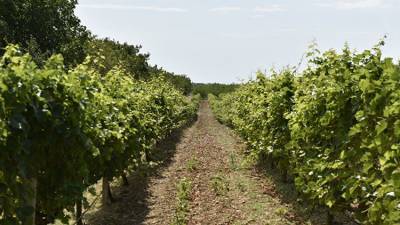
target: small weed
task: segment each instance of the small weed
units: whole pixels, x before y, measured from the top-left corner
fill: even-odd
[[[217,195],[225,195],[229,190],[229,186],[228,182],[225,177],[216,175],[218,176],[213,176],[211,179],[211,186],[216,194]]]
[[[177,196],[176,198],[177,202],[175,212],[175,219],[172,225],[185,225],[189,222],[188,221],[187,217],[189,212],[189,206],[191,187],[191,182],[186,178],[182,178],[177,185]]]
[[[275,211],[278,215],[282,216],[286,214],[287,213],[287,209],[282,207],[279,207],[275,209]]]
[[[196,158],[193,157],[189,160],[188,161],[186,165],[187,170],[189,170],[191,172],[195,171],[196,170],[197,170],[199,162]]]
[[[245,183],[240,181],[238,181],[236,185],[239,191],[242,192],[246,192],[247,188]]]
[[[239,166],[237,162],[237,157],[235,153],[233,152],[231,152],[229,156],[229,161],[230,169],[233,170],[238,170],[239,168]]]

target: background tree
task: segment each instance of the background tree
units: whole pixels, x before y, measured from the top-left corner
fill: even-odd
[[[18,44],[32,55],[35,61],[39,63],[54,53],[61,53],[64,57],[66,66],[75,65],[83,61],[85,54],[85,44],[90,37],[90,33],[85,27],[80,24],[80,20],[73,14],[78,0],[0,0],[0,55],[4,52],[4,47],[9,43]]]
[[[185,75],[178,75],[167,71],[162,68],[155,65],[156,66],[151,66],[149,69],[152,76],[162,76],[168,81],[173,84],[176,88],[182,92],[183,94],[188,95],[192,92],[192,83],[189,77]]]
[[[203,99],[207,98],[208,94],[212,94],[216,96],[218,96],[223,93],[227,93],[235,91],[239,86],[239,84],[229,84],[209,83],[205,83],[207,84],[201,83],[197,83],[193,84],[193,94],[200,94]]]
[[[95,39],[91,40],[87,46],[86,51],[87,55],[91,57],[90,61],[90,65],[96,68],[100,73],[104,74],[112,69],[117,66],[124,70],[128,74],[132,77],[136,79],[146,79],[150,77],[149,66],[148,64],[149,54],[145,53],[146,54],[140,53],[141,46],[137,46],[126,43],[121,43],[117,41],[106,38],[104,39]]]

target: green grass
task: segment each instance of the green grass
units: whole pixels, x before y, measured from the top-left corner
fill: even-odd
[[[240,169],[240,166],[238,161],[239,161],[237,156],[234,152],[230,152],[229,157],[229,165],[230,169],[235,171],[236,170]]]
[[[196,170],[197,170],[199,163],[199,162],[196,158],[192,157],[193,158],[189,159],[186,165],[187,170],[191,172],[195,171]]]
[[[227,179],[222,175],[217,175],[212,177],[210,183],[213,190],[216,194],[216,195],[221,196],[226,195],[229,190],[229,183]]]
[[[171,225],[186,225],[188,222],[189,205],[190,201],[190,195],[192,187],[191,188],[192,184],[187,178],[183,178],[178,182],[177,187],[177,193],[176,200],[177,200],[175,212],[175,217],[174,221]]]

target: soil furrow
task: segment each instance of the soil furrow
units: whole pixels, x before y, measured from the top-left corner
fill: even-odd
[[[186,216],[186,223],[190,225],[205,224],[220,225],[229,224],[325,224],[317,218],[310,217],[306,220],[298,214],[308,214],[295,202],[295,198],[289,198],[290,187],[277,190],[273,177],[264,174],[256,170],[253,164],[249,163],[243,155],[245,145],[231,130],[217,121],[214,117],[206,101],[203,101],[200,107],[198,119],[192,126],[175,135],[165,143],[158,146],[160,155],[153,160],[161,162],[145,174],[136,174],[129,178],[130,183],[128,187],[114,188],[118,200],[109,207],[104,207],[88,216],[89,224],[102,225],[111,225],[156,224],[165,225],[177,223],[177,184],[183,180],[190,182],[191,186]]]

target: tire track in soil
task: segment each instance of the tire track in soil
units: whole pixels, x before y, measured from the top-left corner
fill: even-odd
[[[178,142],[173,145],[158,146],[163,150],[171,153],[167,163],[142,180],[134,176],[129,178],[130,182],[129,186],[114,189],[118,200],[110,206],[101,209],[89,215],[89,224],[96,225],[132,225],[137,224],[150,225],[154,224],[167,225],[174,221],[176,202],[176,184],[183,178],[187,178],[192,184],[190,207],[188,225],[208,224],[212,225],[249,224],[269,224],[273,225],[288,224],[304,224],[292,205],[283,201],[275,191],[273,183],[264,176],[254,170],[254,165],[246,166],[242,153],[245,147],[241,140],[228,128],[217,121],[214,117],[206,101],[202,101],[200,107],[197,120],[193,126],[184,130],[180,136]],[[188,169],[188,162],[192,162],[194,169]],[[325,224],[320,221],[312,224]]]

